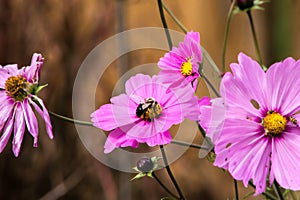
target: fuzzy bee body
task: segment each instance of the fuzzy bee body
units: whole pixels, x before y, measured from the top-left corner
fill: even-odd
[[[138,106],[136,110],[136,115],[140,118],[144,120],[148,120],[150,121],[155,118],[159,117],[162,111],[162,109],[159,103],[152,98],[147,98],[144,103],[140,103]]]

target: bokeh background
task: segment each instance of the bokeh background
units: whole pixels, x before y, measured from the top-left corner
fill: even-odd
[[[111,36],[125,30],[142,27],[162,27],[156,0],[48,0],[0,0],[0,61],[1,65],[16,63],[20,66],[29,65],[33,52],[41,52],[45,58],[41,76],[41,82],[50,84],[40,94],[49,110],[72,118],[72,90],[77,71],[84,59],[95,46]],[[73,124],[52,117],[53,128],[55,137],[52,141],[46,135],[42,121],[40,125],[39,148],[33,148],[31,135],[26,133],[19,158],[13,156],[10,142],[0,156],[0,199],[99,199],[112,200],[159,199],[167,195],[153,179],[147,178],[130,182],[134,174],[119,172],[104,165],[97,160],[85,149],[80,140]],[[274,1],[263,5],[265,11],[252,11],[263,61],[266,66],[290,56],[300,59],[300,2],[296,0]],[[221,58],[226,18],[230,5],[230,0],[189,0],[185,1],[175,0],[164,1],[188,29],[200,32],[201,36],[201,43],[206,49],[217,65],[221,67]],[[198,159],[198,150],[189,149],[182,157],[171,165],[174,173],[188,199],[234,199],[233,181],[228,173],[215,167],[206,159]],[[95,101],[98,106],[108,102],[118,78],[129,69],[144,63],[156,63],[165,52],[159,51],[143,50],[130,53],[115,61],[107,71],[98,90],[98,94]],[[226,66],[228,71],[230,63],[236,62],[238,53],[242,51],[256,59],[248,18],[244,12],[233,16],[229,34],[226,58]],[[242,197],[254,191],[250,186],[247,190],[239,181],[240,196]],[[157,173],[167,185],[172,186],[165,172],[161,169]],[[169,28],[180,31],[176,24],[166,15]],[[204,84],[200,82],[203,88],[198,91],[199,95],[208,95]],[[247,199],[263,199],[263,196],[251,197]],[[195,138],[195,142],[200,142],[199,138]]]

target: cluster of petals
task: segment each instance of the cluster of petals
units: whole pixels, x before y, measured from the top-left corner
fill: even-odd
[[[300,190],[300,145],[300,129],[299,125],[300,119],[300,60],[296,61],[292,58],[288,58],[283,61],[271,65],[267,71],[263,71],[259,64],[241,52],[238,57],[239,63],[231,64],[232,73],[228,72],[223,77],[220,88],[221,97],[211,101],[212,105],[201,107],[201,116],[200,123],[206,130],[208,135],[212,140],[215,145],[216,158],[214,164],[229,171],[232,176],[237,180],[242,180],[246,187],[251,179],[256,186],[256,195],[266,191],[267,184],[271,185],[276,180],[280,186],[287,189],[296,190]]]
[[[104,152],[107,153],[111,152],[114,148],[131,146],[136,148],[139,143],[145,143],[150,146],[162,145],[170,143],[172,139],[169,129],[172,125],[181,123],[186,118],[193,120],[197,120],[199,115],[198,102],[198,98],[194,95],[194,91],[190,85],[188,85],[175,89],[169,88],[167,84],[163,84],[159,76],[155,76],[151,77],[147,75],[137,74],[129,79],[125,85],[125,93],[118,96],[112,97],[109,104],[102,105],[98,110],[91,114],[91,119],[94,125],[106,131],[111,131],[108,136],[107,140],[104,147],[105,148]],[[150,120],[144,119],[137,115],[137,108],[141,105],[149,98],[154,99],[161,108],[161,112],[155,117]]]
[[[36,96],[36,89],[38,89],[38,84],[40,72],[44,59],[41,54],[34,53],[32,58],[30,66],[23,67],[19,70],[16,63],[4,66],[0,66],[0,99],[1,103],[0,108],[0,131],[2,134],[0,140],[0,151],[1,153],[7,144],[12,133],[14,134],[12,145],[12,149],[16,158],[19,154],[26,126],[34,139],[33,146],[37,148],[38,140],[38,122],[32,108],[36,110],[38,114],[42,117],[46,124],[46,129],[48,134],[51,139],[53,138],[51,121],[48,112],[42,100]]]

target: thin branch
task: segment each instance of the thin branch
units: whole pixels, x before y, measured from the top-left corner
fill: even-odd
[[[166,155],[163,145],[160,145],[160,148],[162,155],[165,166],[169,176],[171,179],[180,197],[179,199],[181,200],[185,200],[185,198],[175,178],[169,166]]]
[[[238,188],[237,181],[238,180],[233,179],[234,181],[235,195],[235,199],[238,200],[239,200]]]
[[[162,188],[173,197],[177,199],[179,199],[179,197],[178,197],[165,186],[156,175],[153,171],[152,174],[152,175]]]
[[[170,34],[168,28],[164,14],[162,2],[162,0],[157,0],[159,9],[160,17],[164,28],[168,43],[169,47],[169,49],[172,49],[172,42]]]
[[[207,150],[209,149],[207,147],[195,144],[191,144],[187,142],[176,140],[173,139],[171,142],[172,144],[176,144],[178,145],[190,147],[198,149],[202,149]]]
[[[261,54],[260,52],[257,38],[254,26],[254,24],[252,16],[250,9],[248,12],[247,10],[247,13],[249,20],[251,28],[252,36],[253,36],[254,44],[257,56],[258,56],[258,61],[261,66],[262,64],[262,59]]]
[[[163,8],[164,8],[169,15],[178,26],[184,33],[187,33],[188,32],[187,28],[183,25],[173,13],[166,4],[162,1]]]
[[[233,13],[234,7],[236,0],[233,0],[231,4],[229,12],[227,16],[226,25],[225,29],[224,40],[222,54],[222,72],[225,72],[225,62],[226,52],[227,42],[229,30],[230,25]]]
[[[39,199],[42,200],[54,200],[58,199],[63,196],[67,193],[79,183],[83,178],[87,172],[87,170],[81,167],[79,167],[68,177],[55,187],[44,195],[44,196]]]
[[[78,120],[63,116],[55,113],[51,111],[48,111],[50,115],[59,119],[72,123],[82,125],[89,126],[93,126],[93,124],[91,122],[83,121]]]
[[[279,186],[276,180],[275,180],[273,184],[274,184],[274,188],[280,200],[284,200],[284,198],[282,194]]]
[[[269,198],[271,200],[277,200],[277,198],[273,195],[266,191],[267,192],[263,192],[262,194]],[[251,185],[255,190],[256,186],[250,181],[249,182],[250,187]]]

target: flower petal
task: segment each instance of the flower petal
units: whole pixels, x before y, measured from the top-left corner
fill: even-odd
[[[129,111],[130,109],[126,106],[127,102],[124,102],[124,105],[120,105],[108,104],[103,105],[97,110],[91,114],[91,120],[95,126],[104,130],[108,131],[116,128],[122,126],[129,124],[134,123],[134,119],[130,117]]]
[[[34,140],[33,146],[36,147],[37,147],[38,141],[38,123],[34,113],[28,102],[28,99],[24,99],[23,103],[22,104],[22,108],[24,115],[25,120],[27,128],[31,135],[33,136]]]
[[[0,139],[0,153],[1,153],[7,144],[8,141],[11,135],[11,134],[13,127],[14,117],[14,113],[10,113],[10,117],[7,119],[3,133]]]
[[[15,156],[18,157],[23,139],[25,128],[25,122],[23,113],[21,104],[20,102],[16,104],[15,109],[16,109],[15,111],[14,128],[14,136],[12,144],[13,144],[13,151]]]
[[[271,173],[274,173],[274,177],[281,187],[288,189],[295,190],[300,190],[300,168],[299,164],[300,160],[300,150],[299,146],[300,142],[299,127],[295,128],[288,128],[287,132],[282,133],[282,137],[277,137],[273,139],[272,148],[272,169]]]
[[[278,111],[285,115],[290,115],[296,112],[300,109],[300,88],[294,86],[300,84],[299,76],[300,72],[300,60],[296,62],[291,58],[288,58],[283,61],[272,65],[267,72],[268,90],[267,89],[268,94],[267,96],[270,103],[269,109]],[[280,74],[280,76],[277,75]]]
[[[35,53],[34,53],[32,57],[30,66],[22,68],[23,74],[29,82],[34,83],[39,81],[40,71],[41,68],[43,64],[44,59],[41,54]]]
[[[8,71],[4,68],[0,68],[0,89],[5,89],[5,84],[8,78],[11,76]]]
[[[120,128],[118,128],[114,130],[109,134],[104,146],[104,153],[107,153],[105,154],[112,152],[115,148],[122,147],[126,147],[130,146],[134,148],[136,148],[138,147],[138,143],[136,140],[127,138],[126,135],[126,133]]]
[[[151,87],[152,83],[152,78],[148,75],[140,74],[136,74],[138,75],[133,76],[128,80],[126,81],[125,86],[126,94],[129,96],[133,95],[133,94],[141,96],[145,98],[149,97],[151,97],[147,95],[149,91],[152,91],[152,88],[149,89],[148,87]],[[138,84],[140,85],[137,85]]]
[[[164,145],[170,143],[172,141],[172,137],[169,131],[169,130],[166,131],[161,133],[157,133],[157,134],[149,138],[148,137],[146,143],[151,147],[153,147],[157,145]]]
[[[33,96],[36,101],[37,101],[39,105],[38,105],[33,101],[29,98],[29,102],[33,105],[35,109],[43,119],[45,123],[46,127],[46,130],[48,135],[50,139],[53,139],[52,126],[50,119],[50,117],[48,111],[43,102],[39,97],[35,96]],[[41,109],[40,107],[41,105]]]
[[[19,74],[19,73],[18,69],[17,64],[10,64],[3,67],[6,71],[7,70],[8,73],[12,76],[20,75]]]

